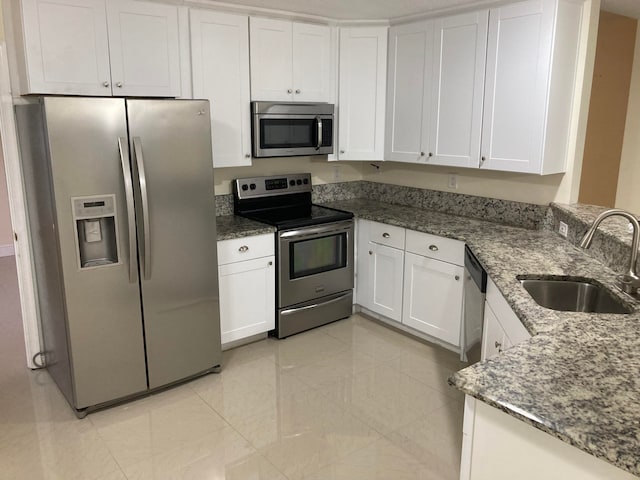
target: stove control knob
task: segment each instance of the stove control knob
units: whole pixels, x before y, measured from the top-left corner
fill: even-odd
[[[309,182],[307,178],[303,179],[303,184],[307,185]]]
[[[297,185],[301,185],[302,184],[302,180],[298,179],[296,182]]]
[[[253,190],[257,189],[256,188],[256,184],[255,183],[251,183],[250,185],[250,189]]]
[[[295,186],[295,180],[290,180],[289,185],[291,186]]]
[[[247,191],[248,189],[248,185],[246,184],[242,184],[241,188],[242,188],[243,191]]]

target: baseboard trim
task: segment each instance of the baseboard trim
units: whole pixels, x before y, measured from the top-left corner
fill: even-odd
[[[12,256],[15,255],[14,245],[10,244],[11,245],[0,245],[0,257]]]

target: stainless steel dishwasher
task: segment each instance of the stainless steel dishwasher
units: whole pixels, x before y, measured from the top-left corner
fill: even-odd
[[[464,309],[462,335],[461,343],[462,347],[462,353],[466,360],[473,364],[480,360],[480,346],[482,334],[484,313],[484,304],[486,292],[487,280],[487,275],[480,263],[469,248],[465,245],[465,254],[464,265],[465,269],[464,282]]]

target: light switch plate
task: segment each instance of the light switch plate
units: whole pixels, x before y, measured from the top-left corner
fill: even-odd
[[[458,185],[458,175],[456,174],[449,174],[448,177],[448,187],[452,189],[457,189]]]

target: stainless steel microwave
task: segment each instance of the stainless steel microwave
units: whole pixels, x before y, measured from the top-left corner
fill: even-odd
[[[251,105],[252,127],[252,152],[254,157],[300,156],[329,154],[333,153],[334,105],[326,103],[300,103],[288,102],[284,103],[253,101]]]

